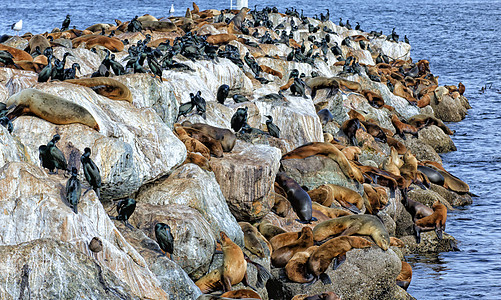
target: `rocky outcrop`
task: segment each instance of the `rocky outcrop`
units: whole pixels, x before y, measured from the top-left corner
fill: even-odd
[[[238,140],[235,146],[231,153],[225,154],[223,158],[211,158],[211,165],[216,178],[227,201],[229,207],[234,216],[240,221],[252,221],[263,217],[268,214],[273,206],[274,199],[271,195],[274,180],[279,167],[279,161],[282,153],[276,148],[263,145],[255,145],[245,144]]]

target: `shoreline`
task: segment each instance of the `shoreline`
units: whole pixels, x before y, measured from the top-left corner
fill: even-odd
[[[455,250],[455,240],[447,234],[441,242],[433,232],[422,233],[422,242],[417,245],[412,233],[413,221],[402,204],[402,187],[382,182],[381,178],[400,179],[377,171],[390,156],[390,146],[377,140],[390,137],[394,146],[411,150],[419,161],[441,161],[437,151],[454,151],[455,147],[442,121],[461,121],[470,105],[457,88],[438,86],[432,89],[434,79],[425,60],[415,64],[390,57],[410,58],[410,46],[341,27],[330,22],[306,19],[318,32],[314,41],[308,41],[310,28],[298,18],[274,13],[266,13],[274,28],[282,22],[289,33],[292,19],[299,28],[281,42],[250,44],[261,41],[225,25],[216,26],[207,21],[216,17],[216,11],[191,12],[191,18],[179,17],[177,26],[155,23],[150,25],[170,32],[151,31],[151,43],[173,40],[185,30],[196,29],[199,34],[208,34],[227,58],[198,57],[192,52],[180,52],[194,57],[195,61],[179,55],[174,60],[194,71],[167,70],[162,73],[162,82],[148,74],[131,74],[111,77],[126,86],[132,96],[131,103],[107,99],[86,88],[62,82],[36,83],[37,75],[31,71],[13,71],[2,67],[2,102],[16,92],[31,87],[69,99],[89,110],[100,126],[99,133],[83,125],[55,125],[39,118],[22,116],[15,120],[12,138],[3,141],[4,180],[17,187],[25,183],[7,175],[19,168],[36,174],[38,145],[57,132],[62,136],[59,146],[66,156],[93,140],[93,158],[103,172],[103,203],[91,192],[80,201],[90,203],[94,210],[82,212],[89,217],[86,226],[109,243],[111,253],[123,258],[123,249],[110,239],[110,229],[116,227],[115,237],[131,248],[133,261],[124,272],[103,259],[95,259],[124,283],[122,287],[133,295],[160,299],[174,290],[169,279],[159,279],[151,267],[159,263],[150,252],[142,259],[142,247],[137,241],[155,239],[147,220],[165,220],[170,213],[177,216],[169,222],[178,241],[173,259],[179,266],[171,267],[184,274],[188,286],[176,296],[198,295],[193,282],[222,262],[211,253],[220,229],[225,231],[254,260],[265,266],[273,275],[265,289],[257,289],[263,299],[292,296],[306,290],[311,294],[329,289],[344,298],[408,297],[394,282],[399,272],[399,262],[406,254]],[[372,211],[382,220],[390,235],[399,237],[406,245],[402,249],[394,247],[384,252],[375,245],[369,250],[350,250],[345,263],[339,269],[327,271],[332,279],[346,280],[346,273],[367,283],[368,289],[359,289],[348,281],[340,286],[324,286],[320,281],[305,290],[302,285],[282,280],[283,268],[271,268],[270,251],[262,259],[244,247],[245,237],[236,221],[268,221],[288,231],[300,231],[303,225],[293,220],[298,217],[289,209],[280,217],[272,211],[278,196],[272,185],[281,164],[289,176],[310,191],[326,183],[345,186],[367,196],[360,183],[345,176],[337,163],[329,158],[316,156],[297,160],[280,161],[281,156],[308,142],[323,142],[325,137],[338,139],[336,144],[346,158],[357,151],[359,164],[351,163],[353,167],[364,170],[365,180],[375,186],[376,176],[385,189],[378,201],[366,196],[361,212]],[[248,125],[266,133],[266,116],[270,114],[281,129],[281,139],[257,132],[239,134],[235,148],[221,158],[194,159],[185,149],[190,147],[174,128],[180,106],[191,101],[189,95],[199,91],[206,100],[205,116],[194,111],[176,121],[199,122],[230,129],[230,118],[239,107],[248,107]],[[432,184],[427,190],[415,185],[406,196],[430,207],[436,199],[448,207],[471,204],[471,197],[459,195],[449,190],[461,184],[451,179],[447,188]],[[113,210],[110,201],[132,196],[139,204],[131,222],[140,232],[132,234],[119,222],[107,220],[105,232],[93,223],[92,218]],[[95,54],[86,48],[88,40],[75,48],[54,47],[54,55],[60,58],[65,51],[71,52],[67,64],[78,62],[85,78],[95,71],[107,53],[100,45]],[[293,68],[306,75],[303,80],[308,87],[320,87],[313,102],[308,91],[306,98],[293,96],[284,88],[282,97],[278,91],[287,84]],[[69,244],[70,251],[88,253],[83,242],[89,238],[88,230],[69,234],[59,231],[54,239]],[[418,139],[406,133],[406,141],[395,135],[395,126],[389,119],[394,112],[399,120],[429,125],[417,133]],[[223,106],[215,100],[220,84],[230,84],[230,94],[242,94],[252,101],[237,104],[228,98]],[[198,231],[197,238],[204,241],[196,254],[182,255],[196,245],[179,226],[195,226]],[[45,235],[47,227],[38,233],[15,239],[7,245],[33,244]],[[357,129],[348,136],[341,131],[342,123],[355,118],[362,122],[364,129]],[[204,191],[213,197],[224,213],[220,217],[206,206],[212,200],[196,191],[202,186],[210,186]],[[145,33],[116,33],[118,38],[134,44],[147,38]],[[245,53],[250,53],[261,67],[259,80],[255,78],[255,70],[245,62]],[[152,287],[150,292],[131,283],[127,277],[130,272],[140,275],[139,280]],[[286,59],[292,48],[301,49],[302,41],[318,58],[307,57],[297,49],[291,60]],[[332,113],[332,120],[323,125],[316,113],[325,107]],[[182,189],[195,200],[180,203],[174,199]],[[65,33],[54,33],[53,38],[66,46],[78,44],[76,36],[70,44],[62,39]],[[65,185],[66,177],[45,174],[48,181]],[[343,62],[333,54],[334,40],[341,47]],[[57,211],[76,222],[70,211],[60,204]],[[325,78],[320,85],[309,77],[313,70]],[[122,61],[128,54],[126,49],[114,53],[117,61]],[[363,270],[362,266],[376,260],[376,270]],[[24,42],[15,37],[9,43],[21,48]],[[188,157],[200,166],[180,165]],[[282,37],[270,30],[268,39],[277,40]],[[50,201],[61,202],[57,196],[47,192]],[[257,31],[261,39],[267,29],[262,25]],[[340,202],[337,208],[347,212],[346,203]],[[372,288],[381,283],[388,286],[386,290]],[[337,88],[332,97],[324,88]],[[29,192],[19,192],[22,198],[30,198]],[[196,174],[195,187],[188,174]],[[331,40],[324,45],[326,29]],[[226,47],[225,43],[234,46],[238,54]],[[255,282],[255,270],[251,270],[251,283]],[[5,203],[14,200],[11,195],[3,199]],[[379,53],[391,58],[387,64]],[[168,185],[182,182],[175,190]],[[161,258],[163,266],[173,263]],[[378,58],[384,61],[377,66],[373,66]],[[226,12],[225,17],[231,18],[234,14]],[[146,274],[156,279],[147,281]],[[361,49],[369,45],[372,51]],[[96,42],[108,47],[110,43]]]

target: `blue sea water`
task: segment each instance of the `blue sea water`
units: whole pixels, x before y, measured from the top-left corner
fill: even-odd
[[[305,15],[312,16],[330,9],[331,20],[338,22],[340,17],[354,25],[358,21],[365,31],[381,30],[388,35],[394,27],[401,37],[407,35],[410,40],[413,60],[429,59],[432,72],[439,77],[439,84],[458,84],[461,80],[466,86],[466,96],[473,107],[464,121],[448,125],[457,133],[452,137],[459,151],[442,155],[445,168],[470,184],[471,191],[479,196],[472,205],[449,212],[446,231],[459,241],[460,252],[443,253],[427,256],[413,256],[408,258],[413,268],[413,278],[408,293],[419,299],[501,299],[501,217],[498,212],[501,182],[501,154],[498,150],[501,139],[501,118],[497,115],[501,101],[501,39],[498,32],[501,27],[501,1],[469,0],[449,0],[398,1],[394,0],[362,1],[349,0],[339,1],[306,0],[302,1],[249,1],[249,7],[277,6],[282,13],[288,6],[304,10]],[[0,34],[6,33],[13,34],[9,25],[23,18],[23,32],[41,33],[59,27],[67,14],[71,15],[71,25],[81,29],[96,23],[114,23],[114,19],[129,20],[135,16],[148,13],[157,17],[168,16],[169,7],[174,4],[177,16],[183,14],[187,7],[191,7],[191,1],[77,0],[68,1],[0,0]],[[197,1],[201,10],[212,8],[221,9],[229,7],[230,1]]]

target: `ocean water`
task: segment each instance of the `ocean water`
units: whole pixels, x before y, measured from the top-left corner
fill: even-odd
[[[394,28],[401,37],[408,35],[412,49],[412,59],[429,59],[432,72],[439,77],[439,84],[458,84],[461,80],[466,86],[465,95],[473,107],[463,122],[448,124],[457,133],[452,137],[459,151],[442,155],[445,168],[468,183],[472,192],[479,196],[472,205],[449,212],[446,232],[453,235],[459,242],[460,251],[426,256],[407,257],[413,268],[413,277],[408,293],[419,299],[501,299],[501,217],[498,212],[501,182],[501,153],[498,149],[501,139],[501,118],[497,115],[501,109],[501,39],[498,32],[501,27],[501,0],[450,0],[398,1],[394,0],[364,1],[347,0],[341,1],[321,1],[315,0],[293,1],[249,1],[249,7],[277,6],[282,13],[289,6],[304,10],[305,15],[312,16],[330,9],[331,20],[338,22],[340,17],[354,25],[358,21],[365,31],[380,30],[387,34]],[[183,15],[187,7],[191,7],[191,1],[185,1],[77,0],[69,1],[0,0],[0,33],[14,34],[9,25],[23,18],[23,32],[41,33],[59,27],[67,14],[71,15],[71,25],[81,29],[96,23],[114,23],[114,19],[129,20],[135,16],[148,13],[157,17],[168,16],[169,7],[174,4],[176,15]],[[230,7],[230,1],[197,1],[201,10],[212,8],[221,9]]]

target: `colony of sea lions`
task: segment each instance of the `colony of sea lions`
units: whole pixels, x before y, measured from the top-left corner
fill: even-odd
[[[29,47],[20,49],[0,44],[0,66],[36,73],[38,82],[56,85],[61,82],[81,85],[108,99],[117,100],[113,105],[133,106],[138,103],[123,75],[147,73],[160,85],[166,84],[166,73],[197,74],[196,63],[202,61],[216,66],[223,59],[237,66],[243,77],[253,83],[254,89],[267,89],[267,94],[254,94],[244,90],[234,82],[218,82],[213,91],[186,91],[191,101],[182,104],[177,94],[173,132],[186,148],[186,163],[195,163],[207,172],[212,172],[211,161],[231,155],[240,139],[262,137],[269,143],[275,139],[286,142],[288,151],[282,151],[280,172],[276,172],[274,191],[269,195],[275,200],[270,219],[238,221],[244,236],[244,245],[238,245],[222,230],[219,235],[223,256],[222,264],[199,278],[195,283],[203,293],[225,293],[213,297],[260,298],[258,292],[247,290],[231,291],[233,286],[242,282],[257,291],[247,278],[249,263],[258,269],[257,289],[271,276],[266,269],[279,268],[284,270],[287,282],[329,284],[329,272],[350,256],[349,251],[376,251],[385,256],[390,246],[404,247],[404,242],[390,235],[380,216],[390,204],[403,206],[411,214],[416,242],[421,243],[421,232],[435,231],[438,239],[444,238],[447,207],[436,201],[431,208],[408,197],[407,192],[414,188],[429,189],[432,183],[459,194],[469,194],[469,186],[448,172],[439,164],[419,160],[404,140],[419,138],[419,129],[435,124],[448,135],[454,134],[440,119],[424,113],[405,118],[401,107],[391,106],[387,93],[406,101],[405,105],[422,108],[439,101],[447,94],[456,99],[466,91],[464,85],[440,87],[426,60],[415,63],[410,59],[392,58],[371,46],[371,40],[382,38],[380,33],[359,31],[360,25],[353,31],[348,21],[337,26],[330,21],[330,12],[317,18],[308,18],[291,8],[282,14],[275,8],[201,11],[193,2],[193,10],[187,9],[185,16],[165,18],[143,15],[124,22],[116,19],[116,25],[99,23],[82,30],[69,29],[69,15],[60,30],[36,35],[24,35]],[[89,105],[85,107],[67,99],[35,89],[25,89],[8,98],[4,106],[0,106],[0,122],[15,136],[17,122],[28,114],[60,126],[74,126],[79,123],[99,132],[101,119]],[[52,174],[58,170],[71,173],[64,190],[64,197],[71,213],[77,214],[83,186],[94,192],[97,198],[108,188],[106,176],[101,179],[102,155],[85,148],[80,161],[87,184],[78,180],[79,170],[66,162],[65,154],[55,145],[62,138],[57,134],[46,144],[39,147],[40,164]],[[338,131],[325,131],[326,140],[306,141],[303,145],[291,143],[294,133],[289,127],[284,115],[273,108],[294,106],[298,98],[318,108],[313,120],[326,130],[333,125]],[[340,169],[343,180],[352,184],[346,187],[333,182],[324,182],[308,189],[300,176],[284,171],[285,160],[302,160],[313,156],[334,161]],[[176,227],[167,221],[155,224],[154,234],[159,254],[171,258],[177,253]],[[138,230],[129,221],[137,205],[132,197],[118,200],[116,221],[122,221],[129,230]],[[100,56],[97,69],[83,74],[72,50],[78,48]],[[344,107],[340,118],[331,101],[343,101],[354,95],[373,111]],[[412,266],[402,261],[402,269],[394,283],[407,289],[412,276]],[[250,118],[250,106],[258,102],[271,106],[271,112],[262,112],[260,123]],[[218,120],[211,101],[233,113]],[[374,165],[360,159],[374,152],[384,159]],[[327,292],[303,299],[337,299],[335,293]],[[367,82],[380,84],[389,93],[366,89]],[[102,251],[103,244],[93,239],[89,247],[95,253]],[[333,70],[323,74],[318,62],[329,64]],[[272,264],[264,267],[252,260],[268,258]],[[386,42],[400,42],[393,29]],[[62,57],[54,53],[59,46],[65,50]],[[360,51],[373,58],[370,65]],[[396,190],[402,195],[401,204],[397,199]],[[278,52],[279,47],[287,49],[286,53]],[[307,34],[301,39],[298,31]],[[346,31],[342,37],[337,31]],[[381,116],[389,118],[384,123]]]

